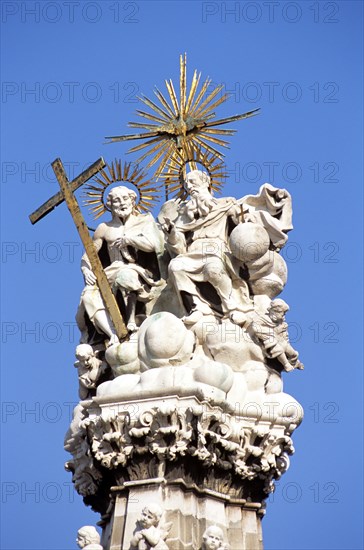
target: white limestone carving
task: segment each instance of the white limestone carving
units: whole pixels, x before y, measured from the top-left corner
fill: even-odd
[[[240,280],[236,292],[233,292],[233,281],[227,259],[228,250],[227,246],[229,222],[237,224],[241,218],[241,209],[236,200],[232,198],[214,199],[209,190],[210,180],[207,173],[195,170],[189,173],[186,178],[185,188],[192,199],[180,203],[176,200],[164,206],[158,218],[166,235],[166,246],[172,257],[169,267],[169,277],[177,292],[186,314],[183,321],[188,325],[193,324],[206,314],[217,308],[224,316],[235,310],[249,308],[250,303],[246,281]],[[200,284],[207,282],[214,287],[217,295],[210,298],[205,297]],[[174,211],[173,219],[170,217]]]
[[[161,520],[163,512],[162,508],[157,503],[148,503],[142,510],[140,519],[139,519],[130,544],[130,550],[147,550],[151,549],[160,550],[167,550],[169,548],[165,542],[172,524],[163,524]]]
[[[272,490],[271,481],[280,477],[285,466],[287,454],[295,452],[289,435],[301,420],[300,410],[296,417],[278,418],[273,407],[268,413],[264,407],[260,410],[256,403],[241,410],[235,409],[228,413],[215,406],[200,403],[196,398],[185,403],[183,400],[166,398],[164,405],[152,406],[153,402],[135,401],[129,411],[121,411],[114,404],[101,404],[101,410],[94,410],[95,405],[90,404],[90,415],[82,422],[83,439],[91,442],[91,448],[81,446],[74,451],[80,461],[84,452],[87,459],[90,454],[94,457],[96,469],[100,467],[111,470],[132,467],[134,459],[138,456],[154,457],[159,461],[173,462],[180,458],[188,456],[193,461],[208,472],[212,467],[220,471],[230,472],[242,479],[266,479],[266,491]],[[257,426],[256,422],[258,417],[261,421]]]
[[[100,543],[100,536],[95,527],[93,526],[82,526],[78,531],[76,540],[77,544],[81,550],[104,550]]]
[[[287,372],[297,368],[303,370],[303,365],[298,359],[298,352],[289,344],[288,325],[285,321],[285,313],[290,309],[284,300],[278,299],[271,301],[265,316],[257,314],[249,319],[248,316],[249,329],[252,339],[256,341],[262,348],[264,355],[270,359],[277,359]]]
[[[258,194],[239,198],[215,198],[211,192],[209,174],[194,170],[187,175],[185,183],[186,200],[173,199],[162,205],[157,224],[151,216],[135,212],[135,195],[124,187],[116,187],[109,195],[108,203],[112,220],[99,225],[93,238],[100,255],[105,242],[109,257],[105,272],[116,296],[122,297],[121,311],[130,333],[129,339],[119,343],[97,287],[86,255],[82,260],[82,270],[86,282],[77,316],[82,344],[77,349],[81,403],[77,407],[64,445],[74,456],[67,464],[78,492],[88,499],[98,496],[105,470],[116,477],[115,486],[134,476],[153,477],[178,462],[182,477],[190,475],[183,465],[185,460],[203,472],[205,486],[214,490],[221,485],[235,496],[241,496],[234,482],[238,480],[263,484],[265,494],[273,490],[273,485],[288,466],[288,454],[294,453],[290,434],[302,421],[302,408],[295,399],[283,391],[282,372],[304,368],[290,342],[285,316],[289,308],[278,296],[287,282],[287,267],[280,253],[292,228],[291,197],[287,191],[264,183]],[[156,514],[150,526],[140,520],[130,548],[167,548]],[[219,526],[209,526],[201,548],[228,548]],[[150,254],[150,267],[145,262],[145,254]]]
[[[100,224],[95,231],[93,241],[98,252],[106,242],[110,265],[104,268],[107,277],[115,292],[120,289],[124,302],[129,330],[134,330],[136,325],[135,312],[137,301],[146,302],[153,300],[152,288],[159,285],[160,273],[152,273],[148,268],[141,265],[138,261],[141,252],[153,254],[158,258],[163,249],[162,235],[153,218],[150,214],[137,214],[135,211],[136,193],[123,185],[110,190],[106,204],[112,214],[112,221]],[[82,340],[86,342],[89,338],[85,317],[86,313],[98,332],[104,333],[109,339],[111,343],[119,343],[114,328],[97,287],[95,277],[86,254],[82,258],[82,271],[85,280],[86,286],[82,293],[80,305],[77,314],[77,321],[82,333]]]
[[[138,355],[138,339],[135,334],[128,340],[128,341],[111,345],[106,350],[105,355],[105,359],[111,367],[114,377],[127,374],[134,374],[140,372],[140,361]]]
[[[74,365],[78,370],[79,388],[79,396],[81,400],[83,400],[95,395],[96,391],[94,391],[100,378],[107,368],[107,364],[98,358],[92,347],[88,344],[81,344],[77,346],[75,354],[77,359]]]
[[[201,550],[229,550],[230,547],[228,543],[224,541],[224,535],[222,529],[215,525],[213,525],[208,527],[205,531],[203,535],[203,540]]]
[[[154,368],[168,366],[184,365],[191,359],[195,344],[195,337],[193,333],[185,328],[183,322],[174,315],[167,312],[165,313],[158,313],[153,315],[144,321],[138,334],[138,351],[142,372]]]

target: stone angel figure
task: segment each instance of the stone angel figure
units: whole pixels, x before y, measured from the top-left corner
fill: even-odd
[[[85,526],[78,529],[77,537],[76,541],[78,546],[81,550],[104,550],[100,543],[100,536],[95,527],[93,526]]]
[[[162,508],[156,503],[150,503],[143,508],[140,519],[138,521],[130,546],[130,550],[148,550],[152,549],[159,550],[168,550],[168,545],[164,542],[168,535],[172,524],[170,523],[163,524],[161,520],[163,512]]]
[[[248,330],[253,340],[257,342],[261,347],[265,356],[269,359],[275,359],[281,364],[286,372],[296,369],[302,370],[304,366],[298,358],[299,354],[292,346],[289,341],[288,329],[288,325],[285,319],[285,315],[289,308],[285,301],[281,299],[275,299],[270,302],[270,305],[265,315],[256,314],[251,320]]]
[[[208,527],[205,531],[203,535],[203,540],[201,550],[230,550],[230,545],[224,541],[224,535],[222,529],[215,525],[213,525]]]

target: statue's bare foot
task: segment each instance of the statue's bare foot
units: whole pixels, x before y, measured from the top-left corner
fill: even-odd
[[[127,325],[127,330],[131,333],[137,332],[138,328],[135,322],[129,322]]]

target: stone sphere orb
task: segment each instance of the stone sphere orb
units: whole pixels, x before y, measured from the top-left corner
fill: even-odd
[[[251,289],[255,296],[258,295],[265,295],[272,299],[279,295],[282,291],[287,281],[287,266],[285,260],[279,253],[270,251],[270,254],[273,259],[273,265],[269,274],[255,280],[250,281]]]
[[[270,243],[270,239],[267,231],[260,225],[255,223],[248,222],[244,223],[240,223],[237,227],[235,227],[230,236],[229,241],[230,248],[232,253],[236,258],[245,263],[256,260],[264,255],[268,251]]]
[[[192,332],[187,330],[183,322],[173,314],[166,312],[160,312],[152,315],[144,321],[139,330],[138,345],[138,353],[141,365],[142,372],[151,368],[156,368],[166,366],[175,366],[182,365],[190,360],[195,344],[195,336]]]
[[[111,367],[115,377],[124,374],[133,374],[139,372],[139,364],[137,342],[136,338],[135,338],[120,344],[115,344],[106,349],[105,358]]]

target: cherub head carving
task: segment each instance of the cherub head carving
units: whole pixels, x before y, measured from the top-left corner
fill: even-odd
[[[102,549],[100,542],[100,536],[99,534],[94,526],[82,526],[78,531],[76,542],[80,549],[87,549],[91,544],[93,548],[98,548]]]
[[[215,525],[212,525],[206,529],[203,535],[203,539],[202,550],[221,550],[226,548],[224,541],[223,542],[224,537],[222,529]]]
[[[155,503],[150,503],[143,508],[140,520],[139,520],[141,524],[144,528],[148,528],[152,526],[156,526],[159,524],[163,511],[159,505]]]

